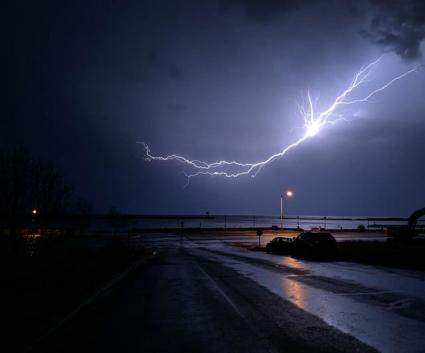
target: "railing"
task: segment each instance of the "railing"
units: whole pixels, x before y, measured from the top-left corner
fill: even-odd
[[[80,234],[86,231],[95,232],[108,232],[153,229],[243,229],[272,228],[276,229],[280,228],[281,220],[279,216],[235,215],[168,215],[164,216],[158,215],[135,215],[123,214],[114,216],[102,215],[87,215],[83,218],[75,216],[40,218],[39,219],[32,217],[28,223],[24,218],[19,228],[26,234],[34,233],[33,229],[40,229],[42,224],[45,233],[62,233],[66,232]],[[325,216],[289,216],[283,218],[283,227],[287,229],[307,229],[316,228],[338,230],[362,228],[372,230],[382,230],[389,226],[400,225],[407,225],[407,218],[398,217],[394,218],[378,217],[347,217]],[[425,219],[419,219],[417,226],[418,230],[425,228]],[[0,232],[3,228],[3,233],[8,231],[5,221],[2,227],[0,222]]]

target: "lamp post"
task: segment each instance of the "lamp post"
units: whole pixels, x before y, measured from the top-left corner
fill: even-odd
[[[38,213],[38,210],[34,208],[34,209],[31,210],[32,217],[31,220],[31,232],[34,236],[36,233],[36,228],[37,224],[36,219],[37,218],[39,217],[36,217]]]
[[[283,206],[283,200],[285,195],[288,199],[289,198],[293,197],[293,191],[289,190],[288,190],[284,193],[286,194],[281,194],[280,205],[280,209],[281,227],[282,231],[283,229],[283,215],[284,211]]]

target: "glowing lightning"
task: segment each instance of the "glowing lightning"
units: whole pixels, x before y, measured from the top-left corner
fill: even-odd
[[[355,104],[369,101],[372,97],[390,86],[397,81],[416,71],[418,67],[409,70],[395,77],[376,89],[361,98],[349,99],[349,96],[360,86],[365,83],[372,70],[380,61],[381,57],[358,71],[349,85],[333,102],[327,109],[316,115],[313,102],[309,90],[307,93],[307,100],[308,104],[307,108],[299,107],[300,113],[304,121],[304,133],[302,137],[279,152],[270,156],[266,159],[255,163],[243,163],[235,161],[230,161],[222,160],[210,163],[199,160],[191,160],[179,155],[174,154],[166,156],[153,156],[149,147],[145,142],[137,142],[144,146],[147,161],[169,161],[174,160],[187,165],[195,169],[195,172],[190,174],[184,173],[188,179],[189,184],[190,178],[201,175],[222,176],[229,178],[236,178],[245,175],[249,175],[254,178],[262,168],[268,164],[285,156],[287,152],[299,145],[306,140],[315,136],[319,133],[321,129],[327,125],[332,124],[344,118],[342,114],[337,112],[337,109],[342,106]],[[237,171],[228,171],[229,168]]]

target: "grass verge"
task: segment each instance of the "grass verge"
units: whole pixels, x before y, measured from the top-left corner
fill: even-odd
[[[337,260],[342,261],[353,262],[390,267],[395,268],[425,271],[425,241],[418,241],[413,240],[406,242],[384,241],[345,241],[337,243],[338,249],[338,253]],[[265,247],[252,246],[251,244],[235,244],[234,245],[242,247],[252,251],[266,251]]]
[[[392,267],[396,268],[420,270],[425,272],[425,242],[416,241],[404,242],[388,242],[366,241],[346,241],[338,243],[338,256],[340,260],[354,262]]]
[[[98,246],[95,239],[88,238],[66,238],[62,237],[43,241],[33,256],[13,256],[7,253],[0,257],[0,278],[2,285],[0,307],[4,338],[2,344],[2,351],[9,352],[18,352],[24,350],[26,346],[42,335],[70,312],[119,274],[124,271],[141,258],[149,256],[149,252],[142,249],[135,251],[124,246],[118,242],[104,244]]]

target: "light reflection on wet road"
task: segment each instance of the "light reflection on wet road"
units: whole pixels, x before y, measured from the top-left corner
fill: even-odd
[[[425,273],[415,271],[401,270],[343,262],[316,262],[300,260],[288,257],[248,251],[232,245],[239,242],[256,241],[256,237],[250,237],[202,236],[192,236],[184,237],[169,235],[144,235],[145,242],[158,247],[183,247],[195,255],[209,258],[235,270],[239,273],[255,281],[272,292],[291,302],[302,309],[319,317],[329,324],[384,352],[425,352]]]

